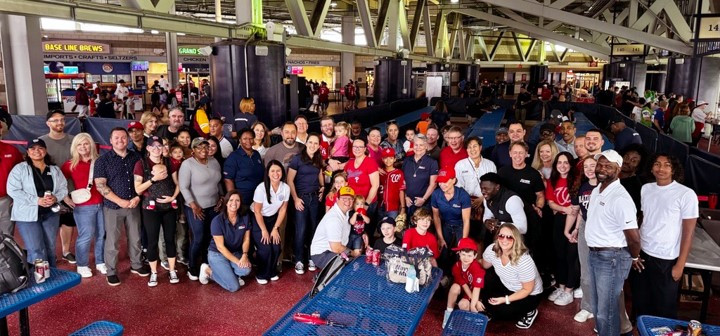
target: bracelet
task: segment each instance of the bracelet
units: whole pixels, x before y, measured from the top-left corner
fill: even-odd
[[[510,304],[509,297],[507,294],[505,297],[505,301],[506,305],[509,305]]]
[[[632,258],[633,263],[634,262],[639,260],[639,255],[638,257]]]

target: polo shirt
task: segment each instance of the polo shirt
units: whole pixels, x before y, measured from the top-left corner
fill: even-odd
[[[19,150],[12,145],[1,142],[0,143],[0,198],[7,196],[7,182],[10,172],[15,165],[23,161],[23,157]]]
[[[232,131],[237,132],[246,128],[250,128],[257,121],[257,117],[253,114],[240,112],[241,113],[236,114],[233,122],[233,126]]]
[[[355,166],[356,159],[349,160],[345,166],[345,170],[348,176],[348,186],[352,188],[356,195],[361,195],[366,198],[366,202],[370,203],[372,200],[367,200],[371,187],[370,174],[378,172],[378,167],[375,161],[366,156],[357,168]]]
[[[439,259],[439,249],[437,244],[437,240],[436,236],[432,233],[428,231],[423,235],[419,234],[416,228],[412,228],[407,230],[404,235],[402,241],[408,251],[414,248],[425,247],[432,251],[434,259]]]
[[[296,192],[298,195],[316,192],[318,192],[320,187],[319,176],[320,172],[320,168],[315,167],[311,162],[303,162],[302,157],[302,153],[301,153],[294,156],[291,160],[288,168],[296,171],[296,175],[294,181]]]
[[[457,162],[468,157],[468,154],[465,148],[461,148],[456,154],[453,150],[449,145],[441,150],[440,155],[439,161],[440,165],[440,168],[446,168],[453,169]]]
[[[405,176],[406,192],[406,196],[411,198],[424,196],[430,184],[430,176],[438,174],[438,166],[437,161],[426,154],[417,161],[412,157],[406,158],[403,162],[402,169]]]
[[[133,172],[135,165],[142,157],[136,152],[132,151],[127,151],[124,157],[117,154],[114,150],[110,150],[99,157],[96,162],[94,168],[94,178],[105,178],[107,181],[106,186],[116,195],[120,198],[125,200],[129,200],[137,196],[134,185],[134,176]],[[105,198],[102,205],[111,209],[121,209],[117,204]]]
[[[281,181],[277,191],[273,190],[272,185],[269,189],[270,193],[270,201],[268,201],[264,182],[258,185],[254,192],[253,203],[250,208],[254,212],[255,210],[254,203],[262,203],[261,215],[265,217],[270,217],[275,215],[278,213],[284,202],[290,201],[290,188],[286,183]]]
[[[254,191],[258,184],[262,183],[264,176],[264,168],[262,160],[259,153],[255,150],[249,157],[244,149],[240,148],[231,153],[225,161],[223,168],[223,178],[233,181],[235,187],[240,193],[243,200],[249,200],[253,198]]]
[[[471,206],[471,202],[470,195],[464,190],[462,188],[454,187],[454,196],[449,201],[445,196],[441,188],[436,188],[433,193],[431,199],[431,205],[433,209],[439,209],[441,221],[443,225],[461,226],[463,225],[462,214],[462,209],[469,209]]]
[[[231,253],[242,252],[242,246],[244,241],[245,233],[249,231],[251,227],[251,221],[249,215],[242,216],[238,214],[234,225],[227,219],[224,213],[222,213],[213,218],[210,226],[211,236],[222,236],[224,240],[224,245]],[[220,253],[214,239],[210,240],[209,250]]]
[[[641,190],[641,200],[643,215],[643,221],[640,227],[640,234],[642,250],[651,256],[666,260],[673,260],[679,257],[682,234],[682,220],[699,218],[698,200],[696,193],[691,189],[673,180],[671,184],[664,186],[660,186],[655,183],[649,183],[644,185]]]
[[[600,192],[601,184],[594,188],[591,194],[588,209],[587,219],[585,229],[585,235],[588,247],[627,247],[627,243],[623,230],[638,229],[636,214],[636,209],[631,197],[621,184],[618,179],[606,187],[604,191]]]
[[[629,127],[625,127],[624,129],[615,135],[615,140],[614,145],[617,151],[622,151],[626,146],[634,143],[638,144],[642,144],[642,140],[638,132],[633,129]]]
[[[347,246],[351,229],[351,225],[348,224],[349,217],[348,213],[344,213],[336,203],[323,217],[316,229],[310,247],[310,255],[318,255],[331,250],[330,246],[330,242],[338,242],[345,246]]]
[[[569,152],[573,157],[573,158],[577,159],[577,155],[575,151],[574,143],[566,143],[564,139],[562,139],[555,141],[555,143],[558,148],[558,153],[565,152]]]
[[[480,188],[480,178],[484,175],[490,172],[496,172],[497,170],[495,164],[490,160],[485,158],[481,158],[480,164],[476,167],[470,158],[459,160],[454,167],[457,181],[456,186],[462,188],[474,197],[478,197],[482,196]]]

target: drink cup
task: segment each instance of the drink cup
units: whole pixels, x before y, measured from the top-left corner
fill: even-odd
[[[709,193],[708,198],[708,204],[709,208],[714,209],[716,209],[718,200],[718,193]]]

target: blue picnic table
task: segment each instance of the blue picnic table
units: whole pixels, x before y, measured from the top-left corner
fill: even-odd
[[[667,327],[674,331],[676,326],[681,326],[686,329],[688,325],[688,321],[684,321],[680,320],[657,317],[655,316],[643,315],[637,318],[637,328],[640,336],[654,336],[650,329],[661,327]],[[720,327],[706,324],[702,324],[702,332],[708,336],[720,336]]]
[[[339,275],[335,278],[321,291],[312,298],[305,296],[271,327],[263,335],[413,335],[439,283],[442,273],[441,269],[433,268],[431,282],[415,293],[406,293],[404,284],[393,283],[386,279],[386,268],[383,262],[379,267],[365,263],[364,256],[352,261],[342,269]],[[318,312],[322,318],[344,325],[346,327],[328,326],[317,326],[299,323],[292,320],[295,313],[309,314]]]
[[[32,278],[31,283],[28,287],[17,292],[0,296],[0,334],[4,335],[8,335],[8,329],[6,317],[15,312],[19,311],[19,319],[21,335],[26,336],[30,335],[29,313],[28,308],[32,305],[39,302],[61,293],[79,284],[81,279],[80,275],[75,272],[71,272],[53,268],[50,273],[51,277],[47,279],[42,283],[36,284]]]

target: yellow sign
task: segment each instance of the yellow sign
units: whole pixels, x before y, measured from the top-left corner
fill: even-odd
[[[645,54],[645,44],[620,44],[618,45],[613,45],[612,50],[612,56],[641,56]]]
[[[111,49],[109,44],[100,43],[84,41],[43,41],[43,48],[44,52],[53,53],[65,53],[88,54],[110,54]]]
[[[700,20],[699,39],[720,39],[720,17],[701,17]]]

